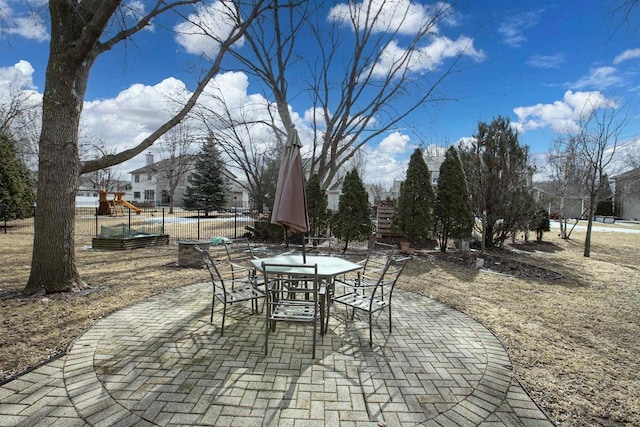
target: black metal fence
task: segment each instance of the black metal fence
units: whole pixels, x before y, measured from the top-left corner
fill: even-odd
[[[100,236],[103,226],[112,229],[122,227],[123,231],[157,234],[168,234],[171,240],[198,240],[219,237],[236,238],[245,235],[249,229],[256,228],[256,222],[265,221],[258,216],[240,209],[218,214],[208,214],[203,211],[187,211],[180,209],[176,209],[169,215],[169,208],[153,208],[143,209],[140,214],[130,211],[125,211],[121,216],[102,216],[97,214],[97,209],[78,207],[76,211],[76,223],[75,232],[76,236],[91,237]],[[33,234],[34,222],[32,218],[13,220],[3,220],[0,224],[0,233],[9,234]]]

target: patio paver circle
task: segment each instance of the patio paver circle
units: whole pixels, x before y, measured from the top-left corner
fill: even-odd
[[[264,320],[262,315],[252,315],[248,306],[228,310],[224,336],[220,335],[218,306],[213,323],[209,322],[211,284],[203,283],[172,290],[119,311],[101,320],[74,343],[65,361],[63,376],[67,393],[80,416],[90,424],[169,425],[341,425],[348,423],[355,425],[480,425],[484,423],[529,424],[523,418],[541,425],[552,425],[512,377],[510,361],[501,343],[483,326],[462,314],[423,296],[401,291],[394,293],[393,333],[389,334],[387,317],[384,313],[374,326],[374,348],[368,348],[368,325],[364,320],[347,321],[346,311],[333,306],[328,333],[318,341],[316,360],[311,359],[311,328],[307,325],[281,325],[269,340],[269,355],[264,355]]]

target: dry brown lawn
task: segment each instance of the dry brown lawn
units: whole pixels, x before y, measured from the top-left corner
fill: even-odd
[[[544,243],[517,244],[503,256],[562,273],[563,279],[548,281],[518,278],[473,269],[421,255],[411,263],[403,279],[402,287],[431,297],[468,314],[493,331],[506,347],[514,364],[514,374],[535,400],[560,425],[640,425],[640,327],[640,270],[638,264],[640,249],[640,234],[595,231],[593,235],[592,257],[582,257],[584,233],[574,231],[571,240],[564,241],[547,232]],[[122,252],[95,251],[86,249],[90,244],[88,239],[77,241],[77,259],[79,272],[92,289],[74,294],[23,296],[20,292],[28,278],[32,236],[0,235],[0,381],[64,351],[70,343],[98,319],[118,309],[171,288],[199,282],[207,279],[205,270],[175,268],[177,245]],[[626,227],[640,230],[640,226]]]

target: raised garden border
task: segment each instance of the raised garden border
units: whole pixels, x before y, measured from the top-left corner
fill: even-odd
[[[127,250],[150,247],[169,243],[169,234],[164,234],[162,235],[149,235],[133,237],[115,238],[108,238],[96,237],[92,238],[92,248],[95,249],[118,250]]]

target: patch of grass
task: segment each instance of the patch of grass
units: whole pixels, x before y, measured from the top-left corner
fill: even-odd
[[[420,256],[410,263],[401,281],[400,287],[438,300],[473,317],[495,333],[507,349],[514,365],[514,374],[536,401],[561,425],[640,425],[640,385],[637,374],[640,370],[640,309],[640,271],[637,262],[640,251],[640,234],[594,231],[591,258],[582,257],[584,232],[575,229],[570,240],[562,240],[548,232],[543,243],[517,243],[508,251],[500,251],[498,255],[561,273],[563,279],[547,281],[492,274],[462,265]],[[23,296],[20,292],[28,279],[32,236],[0,235],[0,374],[3,379],[34,365],[63,350],[98,319],[116,310],[168,289],[208,280],[205,270],[175,268],[177,244],[123,252],[88,250],[89,239],[77,241],[77,264],[81,276],[92,287],[89,291],[74,294]]]

